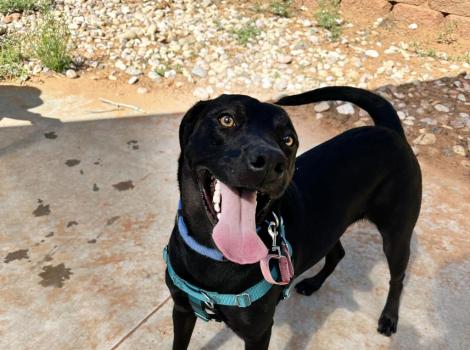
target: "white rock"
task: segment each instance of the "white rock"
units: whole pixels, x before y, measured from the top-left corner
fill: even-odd
[[[151,71],[148,73],[148,77],[152,80],[157,81],[155,80],[160,80],[161,78],[161,77],[158,73],[154,71]]]
[[[397,113],[399,117],[400,120],[405,120],[406,116],[406,113],[402,111],[398,111]]]
[[[122,62],[123,61],[120,60],[116,61],[115,66],[115,67],[123,71],[125,71],[127,69],[127,65]]]
[[[128,80],[128,84],[132,85],[138,82],[139,78],[138,76],[133,76]]]
[[[262,88],[266,89],[270,89],[272,87],[272,83],[270,78],[266,77],[265,76],[262,80]]]
[[[414,30],[418,28],[418,25],[415,23],[413,23],[409,25],[408,28],[412,30]]]
[[[368,57],[375,58],[379,57],[379,53],[375,50],[370,49],[365,51],[365,55]]]
[[[192,69],[191,74],[194,76],[201,78],[205,78],[207,76],[207,72],[202,66],[198,65],[197,65]]]
[[[206,89],[202,87],[198,87],[193,91],[193,95],[198,98],[202,100],[206,100],[210,98],[210,94],[209,93]]]
[[[38,64],[34,66],[32,70],[32,73],[35,75],[39,74],[42,70],[43,69],[42,65]]]
[[[355,110],[352,104],[350,103],[344,103],[336,108],[336,109],[339,114],[346,115],[350,115],[354,114]]]
[[[462,102],[466,102],[466,98],[463,94],[459,94],[457,97],[458,100]]]
[[[330,109],[330,104],[328,102],[325,101],[315,104],[314,108],[315,112],[322,113],[320,112],[324,112]]]
[[[454,145],[452,148],[455,154],[465,157],[466,156],[466,152],[464,147],[460,145]]]
[[[413,143],[419,145],[430,145],[435,143],[436,141],[436,136],[433,134],[429,133],[425,133],[420,135],[414,140],[413,139]]]
[[[175,78],[177,73],[176,72],[175,70],[169,70],[164,73],[164,77],[168,79]]]
[[[144,87],[140,87],[137,89],[137,93],[140,94],[144,94],[148,93],[148,89]]]
[[[446,106],[441,104],[436,104],[434,107],[437,111],[445,113],[447,113],[451,110]]]
[[[277,61],[280,63],[285,64],[289,64],[293,61],[293,57],[289,55],[284,54],[280,54],[279,56],[278,54]]]
[[[78,75],[76,71],[72,69],[68,69],[65,74],[66,74],[66,77],[70,79],[75,79],[79,76]]]

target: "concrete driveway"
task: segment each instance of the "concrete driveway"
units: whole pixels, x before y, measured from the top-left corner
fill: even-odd
[[[16,88],[0,86],[0,117],[9,117],[15,120],[2,120],[0,131],[0,349],[16,350],[121,349],[170,349],[172,340],[171,303],[164,281],[164,267],[161,252],[167,241],[173,223],[178,196],[176,184],[176,162],[179,150],[177,134],[181,113],[135,116],[100,114],[99,119],[85,120],[83,108],[90,102],[77,96],[54,100],[29,87]],[[272,349],[466,349],[470,343],[470,300],[468,289],[470,282],[470,219],[470,188],[468,180],[437,171],[428,162],[422,162],[424,177],[424,197],[422,212],[412,243],[412,257],[402,303],[398,333],[389,339],[376,333],[377,320],[386,298],[388,273],[379,235],[371,225],[364,223],[354,225],[344,237],[346,256],[321,290],[310,298],[294,294],[278,307],[271,344]],[[191,343],[191,349],[240,349],[243,343],[222,324],[198,322]],[[330,134],[315,129],[306,109],[298,109],[292,113],[304,150],[327,138]]]

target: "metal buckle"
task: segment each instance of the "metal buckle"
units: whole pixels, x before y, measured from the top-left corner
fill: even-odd
[[[203,301],[205,305],[211,309],[214,309],[214,303],[212,299],[204,292],[201,291],[200,293],[208,300]]]
[[[247,293],[246,292],[236,295],[236,300],[238,307],[246,307],[250,306],[252,302],[251,301],[250,295]]]

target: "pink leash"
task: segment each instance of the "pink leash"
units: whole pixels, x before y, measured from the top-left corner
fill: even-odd
[[[265,280],[271,284],[278,285],[286,285],[290,282],[294,275],[294,270],[293,266],[287,245],[283,240],[279,247],[276,243],[278,233],[277,229],[282,222],[280,223],[275,213],[273,213],[275,221],[270,223],[268,227],[268,231],[272,238],[273,242],[272,247],[272,251],[278,252],[273,254],[269,254],[264,258],[260,261],[260,265],[261,271]],[[271,270],[269,265],[271,260],[277,260],[279,268],[281,280],[280,281],[276,281],[271,274]],[[281,235],[282,239],[285,238]]]

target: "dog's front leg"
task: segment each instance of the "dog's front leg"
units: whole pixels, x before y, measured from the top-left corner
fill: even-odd
[[[272,326],[272,324],[264,333],[256,337],[244,338],[245,346],[245,350],[268,350],[271,336]]]
[[[174,331],[173,346],[173,350],[186,350],[188,347],[195,324],[196,318],[192,309],[187,309],[184,307],[175,304],[173,310],[173,325]]]

